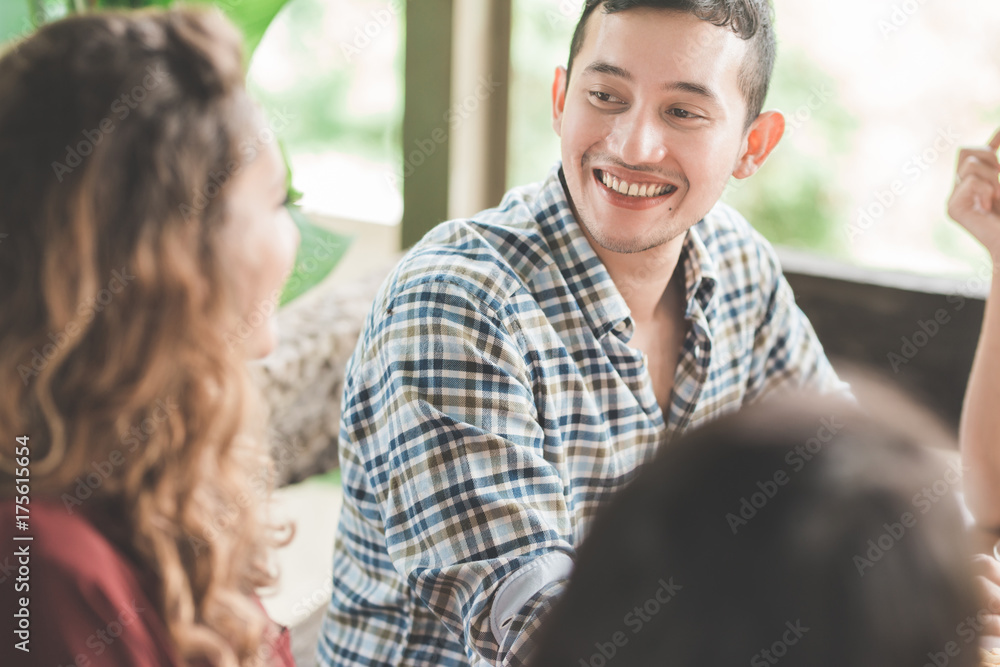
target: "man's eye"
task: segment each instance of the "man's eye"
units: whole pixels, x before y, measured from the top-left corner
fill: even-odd
[[[693,119],[700,117],[684,109],[678,108],[673,108],[668,113],[680,119]]]
[[[591,97],[605,104],[612,104],[617,105],[624,104],[624,101],[608,93],[600,91],[591,91],[590,93]]]

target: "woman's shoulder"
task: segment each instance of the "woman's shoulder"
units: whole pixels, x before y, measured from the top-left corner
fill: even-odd
[[[0,501],[0,543],[15,545],[0,556],[5,574],[14,578],[14,611],[26,608],[27,622],[14,621],[16,627],[25,624],[32,657],[53,664],[174,665],[172,646],[165,625],[142,584],[143,575],[80,511],[70,511],[57,501],[38,501],[20,507],[11,500]]]
[[[0,544],[15,545],[0,552],[0,583],[14,578],[14,609],[4,613],[0,627],[13,621],[14,625],[3,636],[17,635],[19,621],[15,614],[23,601],[26,609],[31,664],[60,664],[87,666],[168,667],[177,664],[172,643],[164,623],[146,588],[150,579],[115,547],[76,506],[50,500],[32,502],[26,509],[18,509],[13,500],[0,500]],[[287,628],[282,630],[264,651],[269,663],[275,665],[294,665]],[[0,652],[0,664],[23,664],[3,659],[11,648],[8,642]]]
[[[27,505],[18,505],[12,500],[0,500],[0,536],[5,534],[4,541],[21,542],[29,548],[33,561],[54,568],[63,574],[73,574],[81,578],[99,580],[124,580],[136,578],[127,560],[79,509],[63,506],[58,500],[35,500]]]

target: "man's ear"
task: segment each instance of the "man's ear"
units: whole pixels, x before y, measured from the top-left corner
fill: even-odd
[[[744,139],[743,152],[739,158],[733,173],[734,178],[743,179],[756,173],[764,163],[783,135],[785,130],[785,120],[782,112],[774,110],[761,113],[752,123]]]
[[[565,103],[567,83],[567,71],[565,67],[560,66],[556,68],[552,88],[552,117],[553,127],[557,135],[561,137],[561,126]]]

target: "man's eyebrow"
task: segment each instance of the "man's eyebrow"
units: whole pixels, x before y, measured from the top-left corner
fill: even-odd
[[[588,66],[584,71],[588,73],[600,73],[618,77],[631,82],[634,78],[631,73],[627,70],[618,66],[602,61],[596,61]]]
[[[684,81],[665,83],[662,87],[664,91],[677,91],[690,93],[707,98],[714,102],[718,102],[718,96],[710,89],[698,83]],[[603,61],[596,61],[584,69],[585,73],[597,73],[610,75],[631,82],[635,79],[631,72],[619,66]]]
[[[718,96],[710,89],[700,84],[683,81],[664,84],[663,89],[667,91],[677,91],[690,93],[707,98],[714,102],[718,102]]]

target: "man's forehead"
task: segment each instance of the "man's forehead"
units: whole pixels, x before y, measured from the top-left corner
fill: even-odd
[[[749,42],[740,38],[728,27],[720,27],[686,12],[655,8],[637,8],[609,14],[598,8],[588,20],[581,49],[572,68],[577,72],[618,70],[633,76],[641,75],[643,69],[655,72],[663,85],[668,86],[680,81],[689,81],[708,87],[709,82],[714,81],[716,85],[737,84],[741,69],[748,52]]]
[[[581,46],[581,54],[591,50],[601,51],[617,44],[625,53],[634,54],[646,51],[651,41],[665,51],[676,45],[686,47],[682,57],[691,60],[729,50],[736,50],[741,57],[746,52],[746,40],[740,39],[730,28],[716,25],[687,12],[670,9],[641,7],[608,14],[599,9],[589,18],[584,31]]]

